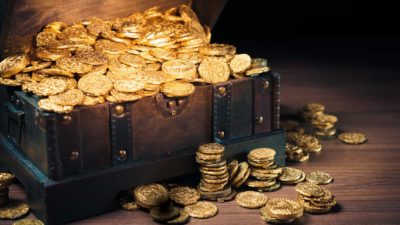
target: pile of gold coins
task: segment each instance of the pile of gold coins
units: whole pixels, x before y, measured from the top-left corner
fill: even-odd
[[[223,145],[216,143],[210,143],[199,146],[199,147],[196,153],[196,162],[200,164],[199,168],[201,175],[201,179],[197,189],[200,192],[203,199],[211,200],[216,201],[224,201],[224,199],[230,196],[234,197],[235,193],[231,193],[233,192],[229,183],[229,175],[226,161],[223,156],[225,148]]]
[[[161,92],[168,97],[183,97],[191,95],[195,90],[195,85],[203,83],[210,84],[227,81],[230,77],[240,79],[269,71],[266,59],[253,58],[246,54],[237,54],[235,46],[215,43],[210,44],[211,35],[209,27],[201,25],[195,13],[186,5],[162,11],[157,6],[140,13],[135,13],[127,17],[110,20],[103,20],[98,17],[68,25],[60,21],[48,23],[35,37],[32,46],[27,46],[23,52],[17,53],[6,58],[0,63],[0,84],[11,86],[21,86],[22,90],[40,96],[38,104],[41,109],[49,112],[66,113],[71,111],[77,106],[89,106],[108,102],[125,102],[134,101]]]
[[[304,182],[296,185],[295,189],[298,194],[297,200],[304,209],[308,213],[318,214],[325,213],[331,210],[332,207],[336,205],[336,199],[331,192],[315,184],[308,182]]]
[[[274,149],[266,148],[258,148],[258,149],[251,150],[247,156],[247,159],[251,169],[251,178],[246,181],[246,186],[257,190],[264,191],[272,191],[276,190],[280,188],[280,182],[276,179],[282,172],[282,168],[278,167],[275,162],[275,157],[276,153]]]

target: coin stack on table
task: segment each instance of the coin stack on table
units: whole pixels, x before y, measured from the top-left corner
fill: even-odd
[[[312,118],[319,114],[321,114],[324,112],[325,108],[325,106],[319,103],[309,103],[305,105],[304,105],[302,109],[298,110],[300,115],[305,121],[309,122],[313,119]]]
[[[201,174],[201,179],[197,189],[200,193],[203,200],[204,199],[215,201],[222,201],[229,196],[233,195],[231,186],[229,183],[229,175],[226,161],[223,156],[225,148],[223,145],[216,143],[207,143],[209,144],[204,144],[199,147],[196,153],[196,162],[200,165],[199,169]]]
[[[269,199],[264,207],[260,209],[261,219],[265,221],[270,224],[281,224],[292,223],[297,219],[303,216],[303,207],[297,202],[292,200],[279,198]]]
[[[338,122],[338,118],[336,116],[322,113],[314,116],[311,121],[311,124],[313,128],[313,134],[320,138],[331,139],[336,137],[337,130],[336,127],[336,123]]]
[[[277,166],[274,159],[276,152],[274,149],[266,148],[258,148],[258,149],[251,150],[247,156],[248,162],[251,168],[251,173],[250,171],[251,176],[246,182],[246,186],[261,191],[272,191],[276,190],[280,188],[280,183],[276,178],[282,173],[282,169]]]
[[[315,184],[308,182],[304,182],[296,185],[295,189],[298,194],[297,200],[304,209],[305,212],[316,214],[326,213],[330,211],[332,207],[336,205],[336,199],[331,192]]]
[[[14,177],[15,176],[9,173],[0,173],[0,206],[6,205],[9,201],[9,186],[13,183]]]

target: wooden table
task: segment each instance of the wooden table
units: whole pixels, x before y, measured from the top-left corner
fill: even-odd
[[[381,39],[379,40],[298,40],[294,41],[284,40],[277,41],[271,40],[231,40],[241,50],[252,49],[252,55],[268,57],[272,68],[283,75],[282,86],[282,107],[284,112],[292,113],[307,102],[322,102],[326,107],[326,111],[339,117],[338,127],[343,130],[364,132],[368,137],[368,143],[357,146],[346,145],[337,140],[322,141],[324,147],[320,154],[312,154],[308,162],[288,164],[307,172],[318,170],[330,173],[335,179],[334,183],[324,186],[336,195],[339,205],[331,213],[323,215],[306,215],[294,224],[358,224],[400,224],[400,218],[400,104],[400,64],[398,60],[399,46],[396,40]],[[259,217],[258,210],[242,209],[233,202],[218,204],[219,213],[216,217],[206,220],[192,219],[190,224],[224,225],[265,224]],[[117,225],[132,224],[156,224],[146,212],[142,211],[131,212],[120,210],[74,223],[75,224],[113,224]],[[284,186],[278,191],[265,194],[269,197],[281,197],[293,199],[296,194],[293,186]],[[11,189],[11,198],[24,199],[24,193],[20,186],[14,185]],[[0,221],[0,224],[12,224],[8,221]]]

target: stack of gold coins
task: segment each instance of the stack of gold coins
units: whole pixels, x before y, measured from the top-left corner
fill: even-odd
[[[298,169],[290,167],[285,167],[282,169],[282,173],[278,178],[281,183],[281,184],[285,184],[289,185],[296,184],[300,183],[304,181],[306,177],[306,174],[302,171]]]
[[[280,185],[280,181],[277,181],[277,177],[282,173],[282,169],[277,166],[274,159],[276,152],[274,149],[266,148],[259,148],[251,151],[247,156],[248,162],[251,168],[251,177],[245,182],[248,187],[256,189],[260,191],[273,191],[279,189]]]
[[[304,211],[310,213],[318,214],[325,213],[331,210],[332,207],[336,205],[336,199],[331,192],[315,184],[308,182],[297,184],[295,189],[298,194],[297,201],[304,207]]]
[[[325,108],[325,106],[319,103],[309,103],[305,105],[304,105],[302,109],[299,112],[300,116],[306,121],[311,121],[312,118],[319,114],[321,114],[324,112]]]
[[[287,161],[302,162],[307,161],[309,158],[309,152],[306,151],[298,146],[288,143],[286,145],[286,159]]]
[[[326,138],[335,138],[337,129],[336,128],[336,123],[338,122],[338,118],[336,116],[322,113],[323,114],[318,114],[313,117],[311,121],[311,124],[313,128],[313,132],[317,137]]]
[[[269,200],[264,207],[260,209],[261,219],[268,223],[275,224],[284,224],[291,223],[297,219],[303,216],[303,208],[298,202],[287,199],[275,198]]]
[[[201,175],[201,179],[197,189],[200,193],[203,199],[215,201],[221,200],[227,196],[231,195],[232,191],[231,187],[228,182],[229,180],[229,175],[227,167],[227,163],[223,156],[225,148],[223,145],[216,143],[207,143],[209,144],[204,144],[199,147],[196,153],[196,162],[200,164],[199,168]]]
[[[286,134],[286,138],[287,142],[295,145],[301,148],[305,151],[310,153],[311,152],[320,152],[322,149],[322,145],[318,139],[313,135],[303,133],[299,132],[287,132]]]
[[[0,206],[6,205],[9,201],[9,187],[12,183],[14,179],[14,175],[9,173],[0,173]]]

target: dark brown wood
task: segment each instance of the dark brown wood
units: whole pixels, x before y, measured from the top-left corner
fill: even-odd
[[[325,186],[336,195],[339,205],[333,212],[325,215],[305,215],[297,224],[367,225],[378,224],[387,225],[399,223],[400,197],[400,140],[399,136],[400,118],[400,92],[399,67],[396,58],[397,50],[391,45],[384,45],[366,41],[362,44],[355,42],[345,45],[341,42],[330,41],[323,45],[313,44],[306,45],[302,42],[298,44],[270,45],[265,41],[252,41],[254,44],[239,43],[250,48],[266,46],[258,49],[259,56],[269,57],[272,67],[283,74],[282,85],[282,101],[285,112],[293,112],[305,103],[313,101],[324,103],[328,111],[339,116],[339,128],[348,131],[359,131],[365,133],[369,139],[368,143],[358,146],[344,145],[337,140],[323,141],[324,149],[320,154],[313,154],[308,162],[289,164],[305,171],[320,170],[328,172],[335,178],[335,182]],[[259,218],[259,211],[240,208],[233,202],[218,204],[219,213],[216,217],[206,220],[192,219],[191,224],[223,225],[227,224],[240,225],[246,224],[265,225]],[[155,224],[147,212],[141,211],[131,212],[119,210],[113,212],[75,223],[88,225],[109,224]],[[293,186],[284,186],[280,191],[267,193],[267,197],[276,197],[295,198],[295,192]],[[24,199],[24,193],[20,186],[14,185],[11,189],[11,198]],[[11,222],[0,221],[0,224],[11,224]],[[388,40],[377,40],[382,44]]]

